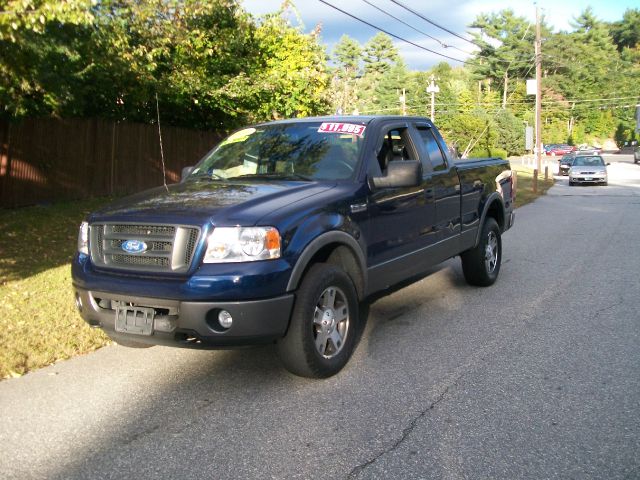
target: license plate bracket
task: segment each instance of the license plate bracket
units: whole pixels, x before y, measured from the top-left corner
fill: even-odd
[[[115,310],[115,328],[116,332],[148,336],[152,335],[155,313],[154,308],[146,307],[124,306],[118,306]]]

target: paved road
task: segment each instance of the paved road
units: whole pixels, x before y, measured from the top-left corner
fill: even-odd
[[[156,347],[142,351],[113,346],[0,384],[0,476],[5,479],[179,478],[404,479],[523,478],[640,479],[640,257],[637,250],[640,228],[640,165],[623,162],[611,165],[610,187],[569,187],[562,178],[546,197],[517,210],[517,224],[504,238],[504,262],[499,282],[488,290],[465,286],[457,260],[449,261],[434,275],[377,301],[370,308],[367,327],[353,359],[341,374],[324,382],[296,378],[281,370],[271,348],[239,351],[199,352]]]

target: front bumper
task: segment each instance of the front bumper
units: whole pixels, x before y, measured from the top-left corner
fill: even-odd
[[[294,299],[294,294],[288,294],[274,298],[258,300],[248,300],[233,302],[183,301],[115,294],[88,290],[75,286],[76,302],[81,315],[90,326],[102,328],[115,342],[122,340],[129,342],[191,348],[215,348],[234,347],[269,343],[284,335],[288,326]],[[139,309],[148,312],[153,312],[148,319],[139,317],[132,321],[141,324],[146,322],[148,326],[139,325],[144,334],[116,331],[116,316],[122,313],[123,308]],[[218,314],[224,309],[233,317],[233,324],[227,330],[219,325]],[[118,322],[120,331],[123,323],[121,314]],[[136,327],[128,330],[135,331]]]
[[[570,175],[569,180],[574,183],[607,183],[608,179],[607,175],[595,174],[597,175]]]

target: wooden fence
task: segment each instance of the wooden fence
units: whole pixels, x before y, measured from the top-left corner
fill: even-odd
[[[26,120],[17,124],[0,122],[0,207],[6,208],[107,195],[122,195],[163,184],[160,145],[157,125],[149,125],[93,119],[65,119],[39,118]],[[173,127],[162,127],[162,135],[167,183],[178,182],[182,167],[195,164],[222,136],[220,132],[209,131],[196,131]]]

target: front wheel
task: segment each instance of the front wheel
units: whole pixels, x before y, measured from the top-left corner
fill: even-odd
[[[349,359],[354,349],[358,316],[358,300],[354,286],[349,276],[342,270],[334,265],[324,264],[315,264],[306,274],[296,295],[296,299],[289,328],[285,336],[277,344],[278,355],[286,369],[296,375],[313,378],[324,378],[334,375],[342,369]]]
[[[502,253],[501,236],[500,229],[497,223],[492,217],[486,219],[481,232],[480,240],[477,246],[462,253],[461,256],[462,266],[465,279],[469,284],[479,286],[490,286],[496,281],[500,269]]]

